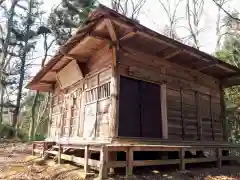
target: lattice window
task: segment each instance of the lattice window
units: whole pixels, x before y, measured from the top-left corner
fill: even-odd
[[[96,87],[90,89],[86,91],[86,102],[88,103],[92,102],[106,98],[110,97],[110,82],[103,84]]]
[[[99,91],[98,89],[98,95],[99,99],[103,99],[109,97],[110,97],[110,82],[107,83],[102,85],[98,87]]]
[[[74,97],[73,100],[73,105],[71,109],[71,113],[70,126],[70,136],[74,136],[75,135],[74,133],[76,132],[77,124],[78,111],[77,102],[77,98]]]

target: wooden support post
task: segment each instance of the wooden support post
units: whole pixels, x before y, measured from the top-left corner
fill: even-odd
[[[84,159],[84,171],[86,175],[88,172],[88,166],[89,152],[89,145],[87,145],[85,146]]]
[[[132,176],[133,174],[133,164],[134,158],[133,154],[134,152],[132,148],[129,148],[126,154],[126,160],[127,164],[126,171],[126,176]]]
[[[117,152],[114,151],[110,152],[112,151],[108,152],[109,161],[117,161]],[[110,174],[114,174],[115,172],[114,173],[114,168],[110,168],[109,171]]]
[[[62,152],[61,148],[62,150],[62,145],[60,143],[59,145],[58,158],[58,164],[61,164],[61,150]]]
[[[113,58],[112,69],[112,74],[110,92],[111,90],[111,104],[112,108],[111,113],[111,118],[109,123],[110,131],[110,137],[112,138],[117,137],[118,132],[118,116],[119,110],[118,112],[119,102],[119,76],[118,63],[118,59],[119,53],[118,55],[119,48],[118,44],[114,45],[113,44],[112,51]]]
[[[223,139],[224,141],[228,141],[228,136],[229,138],[228,131],[228,123],[226,117],[226,110],[224,98],[224,92],[223,88],[221,88],[220,95],[221,112],[222,123],[223,133]]]
[[[180,94],[181,108],[181,113],[182,127],[182,138],[184,141],[185,137],[185,128],[184,115],[183,110],[184,112],[183,103],[183,91],[181,86],[180,89]]]
[[[222,159],[221,161],[222,153],[222,149],[221,148],[217,148],[216,150],[217,162],[217,168],[221,168],[222,164]]]
[[[36,145],[33,141],[32,146],[32,156],[36,155],[35,154],[34,150],[35,150]]]
[[[198,140],[202,140],[202,127],[201,116],[201,112],[200,99],[200,95],[198,91],[197,90],[195,94],[196,106],[196,116],[197,120],[198,132]]]
[[[85,103],[85,98],[86,94],[85,87],[85,81],[83,78],[83,89],[81,97],[80,113],[80,118],[78,127],[79,131],[78,129],[78,134],[81,138],[83,136],[84,128],[84,119]]]
[[[213,96],[209,95],[210,99],[210,108],[211,118],[211,122],[212,136],[213,140],[215,140],[214,126],[214,119],[213,108],[212,97]]]
[[[166,84],[161,84],[160,89],[161,87],[160,91],[161,89],[161,97],[160,95],[161,101],[161,110],[162,122],[161,120],[162,124],[162,138],[164,139],[168,139],[168,126],[167,111],[167,91]]]
[[[185,149],[183,148],[181,148],[179,152],[180,164],[180,170],[185,170]]]
[[[50,98],[49,103],[50,101],[49,106],[49,114],[48,129],[48,138],[54,138],[52,137],[51,136],[51,129],[52,115],[53,101],[53,93],[50,94]]]
[[[108,151],[106,147],[104,145],[101,149],[100,154],[100,163],[99,178],[102,179],[100,180],[105,179],[108,177],[108,172],[106,164],[107,164],[108,160]]]
[[[43,142],[42,157],[44,157],[44,154],[46,150],[46,146],[47,146],[46,142]]]

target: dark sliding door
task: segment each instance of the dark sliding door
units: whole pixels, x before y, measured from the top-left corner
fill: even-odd
[[[126,137],[141,137],[158,138],[162,138],[161,115],[161,111],[160,90],[160,86],[155,84],[129,78],[120,76],[120,89],[119,112],[119,126],[118,135]]]
[[[139,119],[140,121],[140,116],[139,95],[140,97],[139,86],[138,81],[131,79],[123,77],[120,77],[120,91],[119,112],[119,127],[118,132],[119,136],[132,137],[140,137],[140,127],[141,125]]]

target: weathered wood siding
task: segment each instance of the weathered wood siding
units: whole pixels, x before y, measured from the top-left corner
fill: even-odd
[[[84,79],[80,80],[75,84],[64,89],[64,91],[60,90],[59,86],[56,82],[55,89],[53,96],[52,115],[52,121],[49,134],[49,138],[56,139],[60,137],[80,137],[89,138],[104,137],[104,138],[109,136],[109,121],[111,108],[110,93],[110,84],[112,71],[111,66],[111,60],[112,54],[108,47],[105,47],[91,57],[85,64],[79,64],[82,69],[84,73]]]
[[[158,84],[166,84],[167,90],[167,109],[168,139],[200,140],[223,140],[223,132],[220,101],[220,83],[218,79],[204,74],[196,70],[188,69],[160,58],[139,52],[135,50],[125,48],[121,53],[120,64],[120,74],[125,76]]]

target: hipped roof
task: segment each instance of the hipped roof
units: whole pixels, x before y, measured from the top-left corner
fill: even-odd
[[[102,5],[101,4],[96,11],[92,12],[82,28],[79,29],[74,36],[67,41],[64,45],[60,47],[58,51],[55,55],[35,76],[28,85],[29,89],[44,91],[49,91],[56,80],[55,77],[56,73],[68,63],[74,59],[80,62],[85,63],[93,54],[95,52],[102,48],[110,42],[108,41],[113,41],[112,33],[116,33],[117,37],[116,37],[121,47],[128,47],[163,59],[191,69],[194,69],[203,73],[217,78],[223,80],[233,77],[239,79],[240,69],[222,61],[206,53],[167,37],[147,28],[139,23],[120,14]],[[115,32],[109,31],[109,25],[112,25]],[[235,85],[237,81],[234,81],[227,85]]]

